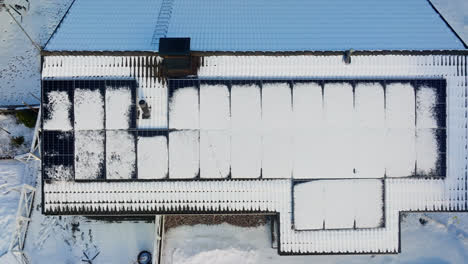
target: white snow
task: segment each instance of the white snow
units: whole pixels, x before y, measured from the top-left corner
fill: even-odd
[[[141,221],[131,220],[127,221],[107,220],[108,219],[100,220],[91,219],[79,216],[44,216],[41,211],[41,192],[37,192],[35,198],[27,236],[26,235],[25,251],[32,264],[49,263],[83,263],[82,259],[85,259],[84,252],[91,258],[100,253],[92,263],[132,263],[136,261],[138,253],[144,250],[152,252],[155,237],[154,228],[154,222],[150,221]],[[41,188],[39,184],[38,191]],[[1,257],[0,263],[3,263]]]
[[[199,129],[199,101],[198,90],[194,87],[189,87],[187,88],[180,88],[175,90],[173,95],[169,104],[169,127],[176,129]]]
[[[150,137],[138,137],[138,142],[137,146],[138,154],[137,153],[138,161],[137,160],[138,167],[138,179],[161,179],[166,177],[168,173],[168,149],[167,140],[166,136],[152,136]]]
[[[179,226],[168,230],[165,237],[162,259],[162,263],[201,264],[208,263],[231,264],[243,263],[270,264],[307,264],[314,263],[337,264],[346,263],[355,264],[370,263],[377,264],[400,263],[464,263],[468,257],[468,245],[466,241],[468,214],[464,213],[434,213],[426,214],[412,213],[404,216],[401,225],[402,229],[401,234],[402,249],[400,254],[354,255],[335,255],[279,256],[276,249],[271,247],[271,228],[269,224],[256,227],[238,227],[227,224],[211,225]],[[428,219],[429,223],[424,226],[419,223],[420,218]],[[324,243],[332,237],[323,237],[320,242]]]
[[[135,138],[131,132],[123,131],[111,131],[107,130],[106,133],[106,179],[116,180],[121,179],[131,179],[132,175],[135,171],[136,163],[135,143]]]
[[[21,30],[7,12],[4,9],[0,11],[0,29],[1,33],[0,46],[0,85],[1,89],[0,98],[0,106],[13,105],[22,105],[22,101],[32,105],[41,103],[33,96],[40,97],[41,63],[41,58],[39,52],[31,43],[27,37]],[[49,38],[70,4],[72,0],[35,0],[30,2],[30,9],[24,14],[22,19],[12,11],[11,11],[21,23],[30,36],[40,45],[43,46]],[[21,1],[15,1],[7,0],[9,4],[16,2],[26,2],[25,0]]]
[[[357,180],[318,180],[305,183],[296,184],[294,187],[294,228],[298,230],[321,229],[366,228],[375,228],[381,226],[383,219],[383,184],[381,180],[361,179]]]
[[[329,128],[344,129],[348,129],[352,127],[353,121],[353,115],[354,109],[353,100],[353,91],[352,87],[350,83],[326,83],[324,87],[324,107],[325,125]]]
[[[415,142],[416,136],[415,127],[415,95],[414,88],[410,84],[398,83],[393,83],[386,86],[386,126],[387,128],[385,141],[386,165],[386,177],[402,177],[414,175],[415,171],[416,149]]]
[[[377,83],[357,83],[355,90],[354,122],[353,141],[353,155],[356,178],[380,178],[384,176],[385,172],[384,150],[385,144],[385,121],[384,92],[383,87]]]
[[[353,172],[354,167],[353,160],[353,133],[352,129],[353,123],[353,93],[352,86],[348,83],[326,83],[324,87],[323,103],[324,107],[324,116],[325,120],[322,132],[322,138],[321,143],[318,147],[321,152],[321,157],[319,161],[321,170],[312,172],[313,177],[318,178],[350,178],[354,177]]]
[[[45,106],[48,110],[50,116],[44,118],[44,123],[43,125],[45,130],[55,130],[68,131],[72,129],[72,125],[70,121],[70,115],[71,103],[68,96],[67,92],[61,91],[50,91],[47,95],[49,103]]]
[[[293,123],[292,106],[292,91],[288,83],[268,83],[263,85],[262,90],[262,123],[263,127],[262,136],[262,178],[288,178],[292,176],[292,163],[293,159],[292,148],[292,127]]]
[[[0,114],[0,127],[6,130],[12,134],[9,134],[0,128],[0,157],[13,157],[19,154],[23,154],[29,151],[33,135],[33,129],[27,127],[22,124],[19,124],[15,116],[7,114]],[[23,135],[24,139],[24,143],[18,147],[14,147],[11,143],[11,137],[18,137]]]
[[[234,85],[231,90],[231,114],[229,114],[229,91],[225,85],[202,85],[200,89],[200,123],[201,128],[200,157],[203,168],[201,174],[203,178],[213,178],[225,177],[230,166],[233,178],[256,178],[261,173],[264,178],[289,178],[292,174],[299,179],[371,178],[396,177],[406,177],[414,175],[416,158],[415,94],[413,86],[407,83],[392,83],[388,85],[386,98],[383,86],[376,82],[357,82],[354,93],[350,82],[326,82],[323,89],[318,83],[295,83],[292,90],[287,82],[265,82],[260,93],[260,88],[254,84]],[[196,88],[185,88],[176,90],[172,101],[170,114],[176,121],[174,127],[197,127],[198,94]],[[419,98],[421,115],[426,115],[434,101],[434,96],[423,92]],[[435,162],[431,162],[431,157],[426,157],[427,166],[435,167]],[[222,131],[214,134],[211,130]]]
[[[197,176],[199,172],[199,168],[200,164],[199,157],[200,153],[199,152],[199,131],[195,130],[184,130],[180,131],[174,131],[169,133],[169,178],[177,179],[178,178],[193,178]]]
[[[261,101],[260,88],[255,85],[233,85],[231,89],[231,125],[232,129],[231,140],[231,168],[232,178],[259,178],[261,171],[262,147],[260,125],[262,121],[261,110]]]
[[[441,14],[448,22],[450,25],[458,34],[464,41],[466,44],[468,41],[468,28],[467,11],[468,5],[465,0],[431,0],[431,3],[434,4],[437,9]]]
[[[386,126],[389,128],[401,128],[414,129],[415,125],[415,116],[416,112],[415,99],[415,94],[414,87],[408,83],[391,83],[386,86]]]
[[[75,130],[93,130],[104,129],[104,103],[103,98],[99,90],[79,89],[78,87],[74,92],[74,120],[75,124],[74,126]]]
[[[438,147],[438,143],[436,137],[436,129],[418,129],[416,133],[416,161],[417,175],[426,176],[445,176],[443,175],[437,175],[436,167],[439,156]]]
[[[318,176],[322,174],[321,172],[327,170],[326,165],[320,162],[322,151],[320,147],[323,143],[323,138],[321,130],[323,123],[323,111],[322,88],[318,83],[295,83],[293,89],[293,113],[294,117],[293,132],[294,158],[293,177],[297,179],[306,178],[310,178],[315,171]]]
[[[132,104],[132,100],[131,91],[129,87],[120,88],[116,88],[106,87],[105,97],[106,99],[105,114],[106,112],[106,129],[128,129],[130,126],[130,116]]]
[[[230,126],[230,110],[229,91],[227,86],[223,85],[200,85],[200,129],[228,129]]]
[[[452,155],[448,170],[452,174],[463,175],[466,163],[464,157],[467,151],[462,147],[466,145],[466,118],[463,117],[466,96],[463,92],[466,85],[462,79],[465,77],[456,75],[461,73],[456,65],[464,68],[466,58],[464,56],[356,56],[350,66],[342,63],[342,56],[295,56],[295,57],[269,57],[264,55],[257,58],[250,57],[206,57],[199,76],[271,76],[272,77],[294,76],[311,76],[319,78],[340,76],[347,78],[382,78],[391,75],[393,78],[411,78],[425,76],[448,78],[448,116],[451,117],[448,142]],[[287,252],[364,252],[369,250],[373,252],[381,251],[394,252],[398,250],[398,210],[466,210],[465,196],[467,191],[457,187],[466,186],[464,177],[448,177],[444,180],[433,180],[433,179],[386,179],[386,196],[390,202],[386,204],[386,227],[371,230],[321,231],[317,233],[312,232],[295,232],[290,229],[291,208],[287,206],[291,197],[289,191],[275,200],[270,198],[259,204],[274,205],[271,208],[280,207],[282,241],[280,247]],[[153,195],[155,197],[194,199],[185,201],[200,201],[199,204],[212,205],[202,200],[212,195],[219,195],[214,192],[207,192],[202,196],[181,195],[181,191],[170,195]],[[58,185],[57,190],[71,188],[84,192],[89,187],[105,189],[101,183]],[[86,193],[77,195],[75,200],[81,202],[87,199],[92,202],[94,198],[114,195],[109,193],[98,195]],[[197,188],[198,185],[205,182],[170,185],[175,191],[186,188]],[[157,202],[148,206],[146,203],[132,202],[132,207],[146,206],[147,210],[159,207],[170,208]],[[122,185],[119,182],[116,188],[138,190],[133,183]],[[49,211],[64,206],[50,201],[45,204]],[[165,189],[160,187],[166,185],[153,185],[153,183],[145,183],[145,191],[148,188]],[[47,198],[57,202],[60,195],[47,193]],[[78,208],[87,206],[99,206],[89,201],[82,205],[75,205]],[[244,203],[239,202],[231,203],[231,206],[243,208]],[[178,210],[180,204],[171,202],[172,209]],[[246,197],[247,195],[238,193],[230,197]],[[185,202],[196,208],[195,202]],[[114,190],[114,183],[106,187]],[[277,181],[261,181],[269,184]],[[142,193],[140,197],[150,197]],[[108,201],[114,201],[115,198],[108,198]],[[212,181],[206,183],[216,185]],[[115,196],[123,196],[121,192]],[[107,204],[102,206],[117,206]]]
[[[45,168],[45,172],[48,177],[53,180],[64,181],[69,181],[73,179],[73,167],[71,166],[57,165],[56,165],[49,167]]]
[[[413,129],[406,129],[390,128],[386,130],[385,145],[385,164],[386,170],[385,172],[387,177],[403,177],[412,176],[415,172],[416,155],[415,132]]]
[[[418,129],[425,128],[437,128],[437,122],[435,114],[436,101],[437,97],[436,91],[432,88],[423,86],[417,90],[416,95],[416,126]]]
[[[230,108],[229,91],[227,85],[203,85],[200,86],[200,176],[203,178],[226,178],[230,171],[230,165],[231,161],[230,156],[231,141],[230,124]]]
[[[229,133],[225,131],[215,130],[200,130],[200,176],[203,178],[226,178],[230,171],[231,160],[230,158],[231,142],[231,138]]]
[[[311,82],[309,83],[295,83],[293,87],[293,98],[294,130],[311,129],[311,130],[316,129],[322,127],[323,118],[323,112],[322,87],[317,83]]]
[[[85,180],[89,180],[98,179],[100,175],[104,165],[104,160],[105,136],[104,131],[75,131],[75,179]]]
[[[11,189],[18,186],[23,182],[24,172],[24,166],[21,162],[13,160],[0,160],[0,257],[7,252],[11,237],[15,227],[15,222],[18,203],[19,201],[20,193]]]

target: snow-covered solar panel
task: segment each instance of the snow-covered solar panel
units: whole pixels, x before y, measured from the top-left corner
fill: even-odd
[[[129,144],[129,140],[122,133],[129,133],[130,138],[133,132],[125,132],[136,127],[135,96],[136,88],[135,81],[129,80],[96,80],[71,79],[67,80],[43,80],[43,93],[42,116],[44,133],[42,144],[43,165],[46,170],[42,170],[46,179],[65,180],[93,180],[116,179],[128,179],[136,177],[136,155],[135,136],[133,136],[133,144]],[[122,165],[130,168],[121,169]]]
[[[353,140],[357,149],[353,151],[355,167],[355,173],[357,178],[377,178],[385,174],[385,164],[384,160],[385,150],[385,101],[384,88],[382,84],[378,82],[372,83],[357,83],[354,90],[354,129]]]
[[[138,179],[162,179],[168,177],[168,135],[167,131],[138,131],[137,148],[137,157]]]
[[[68,120],[73,126],[75,152],[68,154],[74,157],[74,172],[76,180],[129,179],[246,178],[288,178],[301,179],[372,178],[424,176],[445,177],[445,91],[445,82],[422,80],[303,80],[299,81],[283,80],[175,80],[169,80],[169,128],[155,130],[165,133],[164,137],[152,138],[152,130],[143,130],[136,135],[135,85],[126,80],[114,81],[97,80],[60,82],[45,85],[45,99],[50,93],[63,92],[70,104]],[[44,119],[52,114],[47,100],[44,105]],[[151,172],[151,164],[158,164],[155,171]],[[74,87],[71,91],[62,87]],[[45,153],[51,149],[45,146]],[[141,177],[138,172],[141,165]]]
[[[169,177],[175,179],[181,179],[194,178],[199,176],[199,160],[200,162],[199,153],[200,153],[199,146],[199,130],[180,130],[178,131],[171,131],[169,134]]]
[[[261,133],[259,125],[261,124],[261,93],[259,84],[254,82],[247,83],[240,82],[236,83],[232,83],[231,92],[231,126],[232,130],[231,139],[231,170],[232,178],[259,178],[261,174],[261,162],[262,156],[261,137]]]
[[[194,87],[186,86],[188,87],[183,87],[172,90],[169,101],[169,127],[175,129],[199,129],[199,93],[198,88]]]
[[[383,181],[375,179],[345,179],[341,180],[315,180],[303,183],[294,184],[294,229],[299,230],[340,229],[367,228],[375,228],[382,227],[384,222],[383,208],[384,202]]]
[[[72,102],[73,94],[73,88],[71,82],[61,81],[54,82],[43,82],[43,88],[45,92],[43,99],[43,128],[46,130],[52,130],[69,131],[73,129],[73,106]]]
[[[427,176],[445,177],[444,167],[445,157],[445,105],[444,96],[445,82],[438,80],[302,80],[184,80],[169,80],[170,94],[169,122],[171,129],[191,129],[200,132],[199,145],[200,178],[285,178],[306,179],[364,178]],[[169,137],[169,153],[173,151]],[[419,127],[416,120],[420,114],[421,118]],[[169,179],[173,169],[170,164]]]
[[[106,179],[111,180],[119,180],[136,178],[136,137],[135,132],[120,130],[106,130]]]
[[[105,136],[105,132],[102,130],[87,130],[85,131],[75,131],[75,156],[74,154],[75,162],[75,180],[90,180],[105,179]]]

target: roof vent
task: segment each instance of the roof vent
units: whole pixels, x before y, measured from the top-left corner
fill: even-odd
[[[147,100],[142,99],[140,100],[139,101],[139,105],[142,111],[142,118],[145,119],[149,119],[151,115],[149,107],[146,101]]]

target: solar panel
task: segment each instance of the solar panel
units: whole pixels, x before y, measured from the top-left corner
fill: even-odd
[[[444,80],[388,80],[380,79],[358,80],[349,79],[337,80],[221,80],[169,79],[168,84],[168,127],[160,129],[137,129],[136,84],[134,80],[44,80],[43,133],[44,178],[56,178],[58,166],[66,167],[76,180],[112,180],[201,178],[206,179],[247,178],[283,178],[306,179],[412,177],[444,177],[446,173],[446,84]]]

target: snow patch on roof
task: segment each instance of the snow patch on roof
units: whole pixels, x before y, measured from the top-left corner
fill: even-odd
[[[79,89],[79,88],[74,90],[74,112],[75,130],[89,130],[104,129],[104,104],[103,97],[99,90]]]
[[[126,129],[130,128],[130,116],[132,104],[132,99],[131,90],[129,87],[113,89],[114,88],[107,87],[105,96],[106,98],[106,129]]]
[[[103,177],[104,163],[105,134],[104,131],[75,131],[74,135],[75,137],[75,179],[84,180],[95,180]]]
[[[63,91],[50,91],[47,96],[48,98],[48,103],[45,107],[47,108],[49,115],[48,117],[44,118],[44,129],[49,130],[55,130],[68,131],[72,129],[72,125],[70,119],[71,103],[69,99],[68,93]]]
[[[131,179],[136,171],[135,172],[136,165],[135,138],[132,132],[112,130],[108,130],[106,133],[106,179],[114,180],[123,179]]]
[[[45,167],[46,173],[50,179],[54,180],[65,181],[69,181],[73,179],[73,167],[71,166],[57,165],[54,166],[50,166],[46,168]]]

